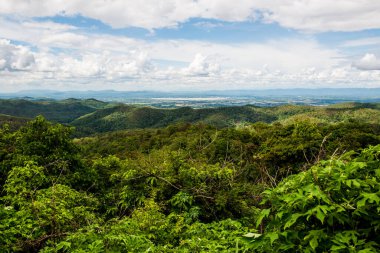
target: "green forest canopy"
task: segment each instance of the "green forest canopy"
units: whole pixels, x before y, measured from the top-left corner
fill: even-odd
[[[73,128],[50,122],[41,116],[14,128],[4,125],[0,131],[0,252],[7,252],[376,252],[380,250],[378,230],[380,225],[380,144],[380,123],[364,113],[368,110],[378,111],[376,104],[369,108],[359,108],[356,104],[351,110],[345,105],[343,110],[338,105],[332,111],[299,107],[259,108],[263,112],[278,116],[274,123],[237,123],[224,127],[204,122],[180,122],[159,128],[116,131],[73,139],[75,133]]]
[[[260,107],[249,105],[243,106],[195,109],[188,107],[184,107],[173,109],[168,109],[104,102],[93,99],[80,100],[76,99],[29,101],[31,100],[14,99],[0,100],[0,123],[12,121],[14,126],[16,122],[21,125],[39,115],[43,116],[50,121],[71,125],[76,127],[75,135],[81,137],[97,133],[131,129],[150,128],[160,128],[179,123],[202,123],[220,128],[227,127],[233,127],[238,124],[261,122],[271,123],[278,122],[282,124],[291,124],[297,121],[309,120],[318,123],[333,123],[355,121],[365,123],[380,123],[380,104],[372,103],[345,103],[327,106],[284,105],[275,107]]]

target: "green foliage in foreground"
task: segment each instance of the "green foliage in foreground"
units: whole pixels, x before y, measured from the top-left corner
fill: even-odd
[[[70,137],[72,129],[50,123],[42,117],[38,117],[19,130],[13,132],[6,128],[0,129],[0,252],[330,252],[378,252],[380,240],[377,232],[380,225],[380,145],[367,147],[379,143],[379,126],[375,124],[344,123],[338,124],[318,124],[312,121],[300,121],[287,125],[261,123],[220,130],[206,125],[176,125],[165,129],[104,135],[97,138],[72,141]],[[347,149],[356,150],[351,152],[342,152]]]
[[[350,158],[355,154],[350,153],[340,159],[323,161],[309,170],[287,178],[274,189],[264,191],[264,199],[262,203],[267,205],[267,208],[263,209],[256,223],[260,225],[263,221],[265,233],[254,241],[253,248],[260,252],[366,252],[380,252],[380,236],[378,232],[380,228],[380,145],[364,150],[358,157]]]

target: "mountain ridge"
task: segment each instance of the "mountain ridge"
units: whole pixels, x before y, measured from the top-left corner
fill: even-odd
[[[10,121],[8,117],[4,122],[17,122],[21,125],[30,119],[40,115],[54,122],[66,124],[76,127],[78,136],[91,135],[97,133],[131,129],[150,128],[159,128],[178,123],[202,123],[221,128],[240,124],[260,122],[286,124],[306,119],[317,123],[330,122],[342,122],[354,120],[369,123],[380,123],[380,103],[344,103],[326,106],[296,105],[290,104],[272,107],[261,107],[253,105],[219,107],[211,108],[193,108],[189,107],[169,108],[155,108],[157,107],[106,102],[93,99],[80,100],[76,99],[32,101],[26,100],[9,99],[0,101],[0,114],[15,118]]]

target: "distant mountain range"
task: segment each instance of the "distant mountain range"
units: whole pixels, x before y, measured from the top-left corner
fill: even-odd
[[[164,127],[178,123],[202,123],[219,127],[224,127],[248,123],[261,122],[286,124],[300,120],[309,120],[317,123],[330,122],[344,122],[354,120],[365,123],[380,123],[380,103],[346,103],[327,106],[293,105],[285,105],[273,107],[260,107],[251,105],[195,109],[190,107],[170,108],[172,109],[143,106],[129,105],[113,102],[105,102],[93,99],[87,99],[43,100],[33,101],[22,99],[0,99],[0,126],[4,123],[10,124],[15,129],[38,115],[42,115],[50,121],[62,123],[76,127],[78,136],[82,136],[111,131],[131,129]]]
[[[320,98],[345,98],[356,99],[361,98],[376,99],[380,99],[380,88],[333,88],[329,89],[323,88],[325,89],[278,89],[256,90],[220,90],[198,91],[178,91],[174,92],[152,91],[117,91],[113,90],[85,91],[65,91],[43,90],[28,90],[11,93],[0,93],[0,98],[28,98],[33,99],[44,98],[59,99],[76,98],[81,99],[92,98],[105,100],[130,99],[154,98],[175,97],[187,98],[194,97],[226,97],[237,98],[260,97],[272,98],[285,97],[297,97]]]

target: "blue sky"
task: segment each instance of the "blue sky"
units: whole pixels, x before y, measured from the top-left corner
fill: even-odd
[[[380,2],[369,0],[337,0],[333,2],[325,0],[170,0],[143,0],[139,1],[117,0],[110,1],[96,0],[89,1],[81,0],[2,0],[0,4],[0,88],[3,92],[29,89],[90,90],[112,89],[121,90],[195,90],[228,89],[307,88],[344,87],[380,87]]]

